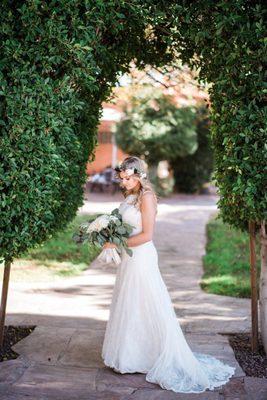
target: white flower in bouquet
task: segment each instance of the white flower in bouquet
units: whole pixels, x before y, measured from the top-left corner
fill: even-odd
[[[119,218],[113,215],[110,215],[109,217],[109,221],[115,222],[119,220]]]
[[[87,233],[95,232],[99,232],[107,227],[110,221],[110,216],[106,214],[103,214],[95,219],[95,220],[91,222],[89,226],[88,225]]]

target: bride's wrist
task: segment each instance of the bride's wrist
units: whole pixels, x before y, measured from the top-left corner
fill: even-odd
[[[115,248],[116,246],[116,244],[109,242],[105,242],[103,246],[105,248]]]

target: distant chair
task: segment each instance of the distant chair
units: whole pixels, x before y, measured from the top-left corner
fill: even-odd
[[[107,167],[102,171],[94,174],[88,177],[88,179],[86,189],[90,192],[97,192],[108,193],[113,194],[120,190],[119,181],[115,176],[115,171],[111,167]]]
[[[116,192],[120,190],[119,183],[119,181],[115,176],[116,173],[113,168],[109,167],[108,167],[103,171],[106,178],[107,183],[106,187],[106,191],[110,193],[110,194],[114,194]]]
[[[103,192],[107,183],[106,179],[102,172],[98,173],[97,173],[92,176],[89,181],[89,191],[92,192]]]

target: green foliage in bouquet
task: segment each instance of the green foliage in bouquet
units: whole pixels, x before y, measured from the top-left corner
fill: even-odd
[[[103,246],[107,242],[113,243],[117,245],[118,249],[122,250],[123,247],[127,253],[132,257],[132,251],[127,245],[127,239],[130,235],[133,229],[133,226],[123,221],[120,213],[118,208],[115,208],[110,215],[104,214],[100,214],[95,218],[91,219],[86,223],[81,224],[78,232],[73,234],[73,239],[77,244],[81,244],[89,242],[97,246]],[[100,221],[98,225],[96,225],[98,218],[106,217],[102,228]]]

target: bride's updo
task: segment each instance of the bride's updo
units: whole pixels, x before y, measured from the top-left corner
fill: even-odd
[[[137,190],[128,190],[124,188],[122,184],[120,184],[121,188],[122,188],[124,197],[125,197],[131,194],[137,194],[136,198],[134,199],[133,204],[140,208],[141,198],[144,193],[149,191],[153,193],[157,204],[158,199],[152,184],[149,179],[147,171],[146,165],[143,160],[136,156],[129,156],[124,159],[119,166],[118,165],[115,169],[117,177],[120,178],[119,173],[123,171],[130,174],[128,175],[133,175],[139,178],[140,186]]]

